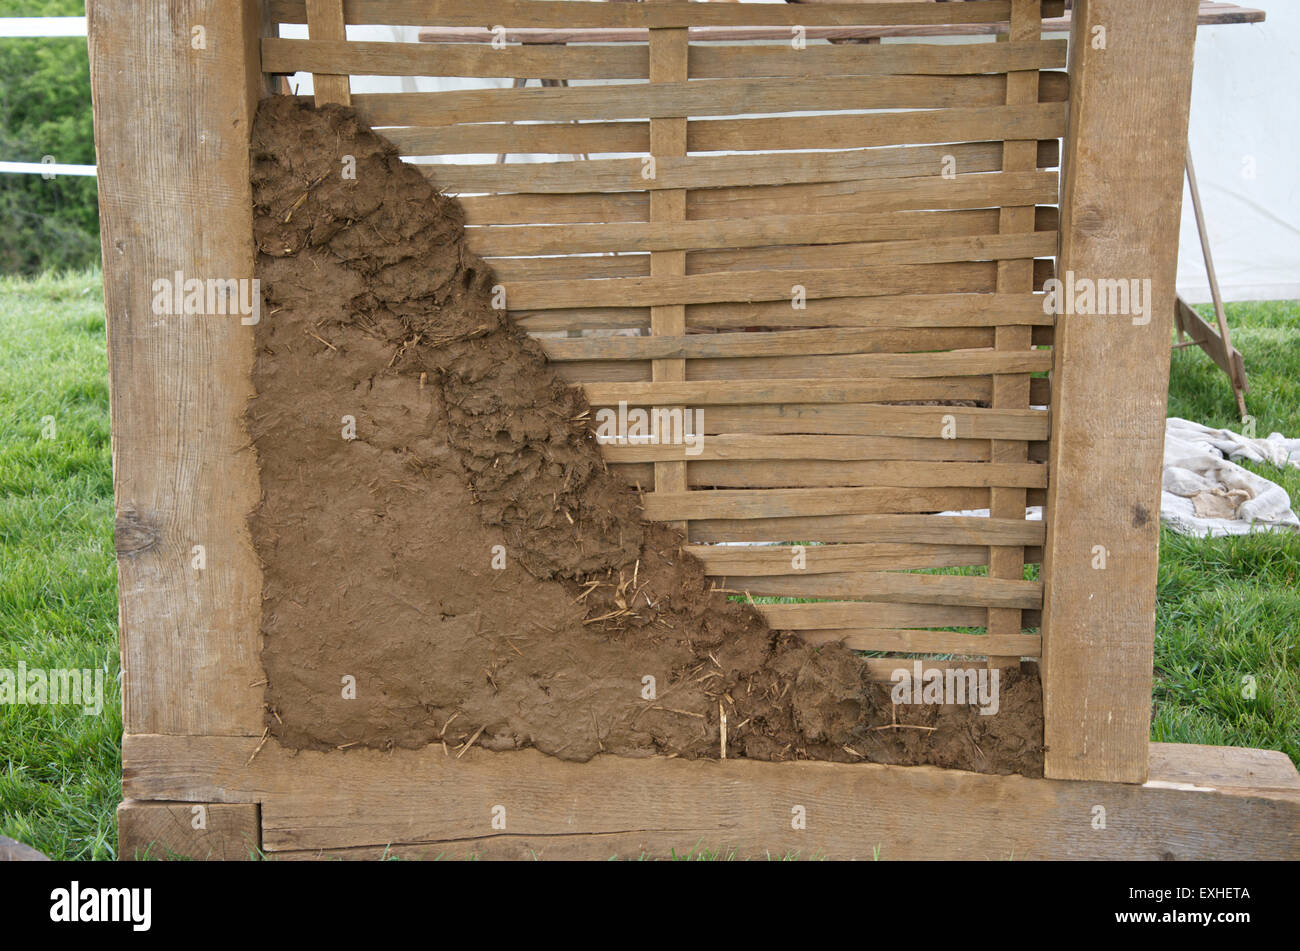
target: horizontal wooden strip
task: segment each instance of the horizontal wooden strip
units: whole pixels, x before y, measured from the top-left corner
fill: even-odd
[[[917,653],[956,654],[968,656],[1041,657],[1041,638],[1033,635],[975,635],[950,632],[932,632],[878,629],[862,629],[807,631],[801,632],[801,637],[810,644],[840,643],[852,650],[891,651]]]
[[[637,375],[632,379],[610,382],[597,379],[601,374],[593,374],[588,365],[562,364],[555,368],[566,381],[583,386],[594,405],[614,406],[623,401],[633,405],[677,405],[749,406],[754,409],[773,409],[769,404],[789,405],[797,415],[788,421],[816,416],[814,404],[864,403],[904,400],[991,400],[992,379],[981,377],[862,380],[838,380],[794,379],[775,381],[732,380],[720,385],[716,382],[700,381],[653,383],[642,366],[626,365]],[[1030,405],[1047,405],[1050,401],[1050,381],[1036,377],[1031,382]]]
[[[988,441],[965,439],[945,440],[893,437],[801,435],[782,435],[774,436],[728,433],[705,436],[698,455],[686,457],[681,446],[665,445],[626,446],[609,443],[601,443],[602,456],[611,463],[690,459],[694,461],[792,461],[815,460],[852,462],[857,461],[884,464],[910,460],[934,462],[987,462],[990,457]]]
[[[702,490],[725,489],[758,489],[856,487],[881,485],[864,474],[876,463],[819,461],[807,462],[777,461],[690,461],[687,467],[686,482],[688,487]],[[628,484],[641,488],[653,485],[654,463],[647,462],[609,463],[609,470]],[[968,495],[964,504],[969,508],[982,509],[989,508],[991,487],[975,487]],[[1029,488],[1027,492],[1027,505],[1043,505],[1046,497],[1045,488]]]
[[[770,285],[784,275],[789,282],[787,293],[778,296],[791,300],[795,296],[799,273],[835,271],[848,280],[829,287],[827,296],[908,294],[919,290],[940,293],[986,293],[995,290],[997,261],[966,261],[862,267],[859,245],[832,245],[813,248],[806,246],[687,253],[687,275],[711,276],[726,272],[764,272],[771,278]],[[499,283],[526,282],[572,282],[571,286],[613,278],[649,278],[650,255],[644,252],[621,254],[486,258]],[[555,303],[518,308],[512,299],[510,309],[551,309]],[[803,295],[819,299],[806,284]],[[591,301],[593,306],[609,306],[607,301]],[[733,299],[745,299],[749,296],[737,294]]]
[[[756,608],[762,613],[773,628],[779,630],[802,631],[835,628],[892,628],[981,627],[987,622],[987,609],[965,606],[894,604],[882,602],[818,602],[786,604],[757,604]]]
[[[866,657],[860,658],[867,671],[867,675],[872,682],[883,683],[897,683],[896,671],[904,669],[910,677],[915,674],[915,659],[901,656],[891,657]],[[961,659],[943,660],[932,658],[926,658],[921,661],[922,667],[922,678],[930,675],[930,671],[942,672],[951,669],[970,669],[970,661]],[[376,849],[376,858],[386,856],[382,849]],[[807,631],[799,636],[806,639]]]
[[[778,321],[791,325],[810,325],[828,327],[878,327],[882,328],[927,327],[988,327],[1022,325],[1052,326],[1055,316],[1044,311],[1045,295],[992,293],[988,294],[926,294],[855,298],[810,299],[804,308],[794,311],[787,302],[724,302],[694,305],[687,308],[687,326],[727,328],[760,325]]]
[[[483,165],[442,163],[418,166],[441,188],[450,192],[502,192],[576,194],[683,188],[703,189],[891,179],[941,174],[949,157],[954,175],[1001,171],[1002,142],[973,142],[937,146],[887,147],[830,152],[716,155],[657,158],[652,178],[644,177],[648,169],[642,158],[605,159]],[[1038,167],[1051,169],[1059,163],[1059,144],[1053,139],[1038,143]],[[415,137],[419,130],[389,129],[384,133],[395,138]],[[539,127],[520,126],[525,131]]]
[[[850,329],[828,329],[767,332],[739,332],[674,336],[609,336],[574,338],[546,338],[539,340],[551,361],[589,360],[682,359],[766,356],[791,356],[809,354],[857,354],[906,350],[958,349],[969,345],[961,334],[989,332],[992,328],[906,328],[898,330]]]
[[[1008,439],[1038,441],[1048,439],[1051,413],[1043,410],[1023,409],[994,409],[960,406],[921,406],[834,402],[826,405],[785,403],[775,406],[719,406],[710,410],[703,421],[706,433],[718,432],[768,434],[831,434],[916,437],[943,440],[944,434],[955,430],[954,442],[963,439]],[[836,427],[842,420],[843,428]]]
[[[836,573],[812,574],[796,572],[779,575],[744,576],[727,575],[722,577],[721,586],[728,591],[746,593],[753,596],[804,597],[840,597],[861,598],[876,602],[1033,609],[1042,607],[1042,586],[1039,582],[972,576],[910,573],[901,571],[848,571]]]
[[[889,436],[907,436],[934,439],[941,430],[944,415],[955,420],[957,440],[994,438],[1045,441],[1049,432],[1050,415],[1047,411],[948,406],[895,406],[864,403],[799,404],[788,403],[775,406],[718,406],[707,412],[704,426],[706,433],[803,434]]]
[[[650,446],[625,446],[602,444],[603,455],[609,462],[689,461],[701,482],[707,484],[710,473],[725,465],[746,465],[769,468],[778,474],[783,471],[780,467],[803,467],[818,478],[830,478],[836,471],[854,479],[859,486],[906,487],[1003,487],[1046,488],[1046,466],[1039,464],[886,461],[878,460],[823,460],[813,456],[803,459],[732,460],[703,458],[712,439],[706,436],[700,441],[701,455],[692,455],[690,446],[676,445]]]
[[[860,571],[906,570],[987,565],[989,548],[983,546],[963,545],[925,545],[905,544],[848,544],[785,546],[728,546],[695,544],[686,549],[703,563],[707,574],[714,576],[752,576],[785,575],[791,573],[796,557],[800,557],[804,573],[818,574]]]
[[[840,268],[792,269],[778,273],[766,271],[744,271],[676,277],[647,277],[592,280],[506,281],[506,303],[510,309],[545,309],[581,306],[641,306],[791,299],[795,285],[802,288],[807,299],[860,296],[879,289],[882,283],[908,273],[902,268]],[[930,276],[918,268],[911,272],[919,277]]]
[[[561,77],[572,80],[615,79],[638,79],[648,77],[649,59],[647,46],[590,46],[572,47],[532,44],[494,48],[486,44],[333,41],[266,37],[262,39],[262,71],[270,74],[290,74],[298,71],[327,74],[395,76],[536,78]],[[1033,50],[1034,44],[1027,44],[1030,48],[1016,54],[1007,61],[1049,61],[1048,69],[1056,66],[1051,50]]]
[[[873,114],[802,117],[698,120],[688,123],[688,150],[693,151],[760,151],[807,148],[811,143],[820,148],[854,148],[892,145],[999,140],[1034,140],[1062,137],[1065,132],[1065,106],[1061,102],[1026,106],[1005,106]]]
[[[354,107],[364,121],[375,126],[450,126],[459,124],[534,121],[558,122],[676,117],[727,116],[757,113],[781,113],[876,109],[947,109],[997,106],[1006,102],[1006,75],[971,76],[908,76],[816,78],[793,84],[784,78],[695,80],[678,82],[447,91],[357,94],[352,97]],[[1061,81],[1040,82],[1040,102],[1064,102],[1065,90]]]
[[[509,23],[512,27],[617,28],[664,28],[702,26],[787,26],[808,25],[915,26],[992,23],[1009,19],[1010,0],[979,0],[942,7],[926,2],[874,4],[844,3],[787,8],[778,4],[737,4],[721,5],[681,2],[663,2],[645,5],[592,3],[579,0],[363,0],[344,0],[344,17],[347,24],[481,27],[485,24]],[[273,22],[306,23],[305,0],[271,0],[269,12]]]
[[[407,127],[378,129],[379,133],[391,141],[403,155],[451,155],[488,153],[531,154],[590,154],[632,152],[650,152],[649,121],[636,122],[609,122],[525,124],[485,124],[450,127]]]
[[[1051,368],[1052,354],[1046,350],[1014,351],[993,351],[985,349],[928,353],[879,353],[824,356],[709,358],[688,361],[686,368],[687,381],[701,381],[805,379],[917,378],[991,375],[1001,373],[1045,372]],[[643,361],[582,361],[574,363],[584,368],[576,379],[598,379],[601,368],[616,369],[623,366],[636,375],[631,380],[645,379]],[[611,371],[609,377],[619,378]]]
[[[861,248],[863,264],[926,263],[956,260],[997,260],[1054,254],[1057,238],[1056,232],[1033,232],[1021,235],[998,235],[995,230],[986,234],[936,235],[932,231],[942,231],[944,222],[938,220],[923,244],[893,244],[889,228],[903,240],[917,241],[907,229],[926,220],[916,215],[888,214],[863,215],[852,211],[835,214],[785,214],[744,219],[719,219],[673,223],[563,225],[482,229],[488,233],[473,234],[472,245],[479,255],[494,256],[759,247],[779,245],[825,245],[852,242],[876,242]],[[922,254],[923,246],[932,250]]]
[[[830,381],[813,379],[651,382],[647,374],[643,381],[623,382],[580,381],[591,404],[598,406],[615,406],[620,402],[643,406],[691,405],[697,406],[872,403],[888,400],[983,399],[991,394],[991,383],[977,379],[863,379]],[[572,378],[562,366],[557,368],[566,379]]]
[[[460,197],[458,200],[465,211],[468,225],[467,236],[472,243],[475,225],[648,221],[649,192],[619,194],[549,195],[500,195]]]
[[[779,76],[792,78],[837,75],[941,74],[1005,73],[1010,71],[1063,69],[1067,64],[1067,41],[1060,39],[1026,43],[982,43],[951,46],[919,43],[889,44],[818,45],[795,51],[790,43],[768,47],[691,46],[688,75],[699,78]]]
[[[941,179],[951,185],[974,174],[1000,171],[1001,142],[934,146],[862,148],[838,152],[820,152],[659,157],[649,178],[650,168],[642,158],[630,158],[479,165],[441,163],[416,165],[440,188],[449,192],[486,192],[544,194],[616,193],[679,188],[703,189],[808,184],[845,181],[872,181],[941,176],[948,161],[956,178]],[[1040,167],[1049,168],[1055,164],[1055,149],[1043,145]]]
[[[830,515],[927,513],[949,510],[968,510],[980,508],[980,500],[987,502],[987,491],[971,489],[870,488],[830,488],[739,490],[714,490],[675,492],[648,492],[643,495],[643,510],[646,518],[658,521],[797,517]]]
[[[872,214],[859,212],[815,213],[811,209],[798,215],[716,217],[710,220],[675,223],[670,231],[654,231],[647,223],[520,227],[470,227],[466,237],[474,252],[486,257],[537,254],[645,253],[660,245],[726,248],[790,246],[784,261],[798,262],[801,251],[808,254],[832,254],[853,264],[864,263],[880,250],[864,242],[971,237],[998,234],[999,208],[975,208],[946,211],[899,211]],[[688,251],[688,259],[699,269],[722,269],[734,259],[726,253]],[[1055,209],[1035,209],[1036,227],[1031,231],[1056,236],[1058,223]],[[857,242],[837,244],[829,250],[824,242],[832,239]],[[757,259],[757,255],[741,254],[742,260]]]
[[[760,152],[807,149],[810,143],[824,149],[847,149],[932,143],[955,143],[1018,139],[1049,140],[1064,135],[1064,103],[1045,103],[1037,105],[830,116],[690,120],[686,131],[689,152]],[[648,122],[529,123],[525,124],[483,123],[449,127],[410,127],[379,130],[407,155],[466,154],[492,153],[589,154],[650,151]]]
[[[813,300],[797,311],[786,301],[752,302],[725,302],[687,306],[687,328],[729,329],[762,326],[889,329],[1011,326],[1018,325],[1052,326],[1055,316],[1044,312],[1042,294],[926,294],[865,298],[840,298]],[[512,317],[529,332],[589,329],[609,329],[649,327],[649,309],[630,307],[578,308],[548,311],[512,310]]]
[[[697,192],[693,201],[688,201],[688,214],[691,219],[724,218],[765,214],[789,214],[795,210],[804,214],[858,211],[866,215],[890,211],[977,208],[1034,205],[1057,201],[1059,179],[1055,171],[957,174],[950,180],[934,174],[882,181],[876,180],[710,189]],[[832,204],[819,204],[819,199],[828,199]]]
[[[692,541],[715,543],[764,542],[787,543],[812,542],[841,543],[897,543],[955,545],[1042,546],[1045,540],[1045,525],[1040,521],[953,516],[904,514],[858,515],[698,520],[691,523]]]
[[[648,47],[641,45],[609,46],[512,45],[499,49],[488,45],[305,40],[268,37],[262,39],[262,71],[273,74],[300,72],[354,75],[538,78],[561,77],[572,80],[645,78],[649,71]],[[923,44],[901,44],[886,46],[813,46],[797,51],[789,43],[775,48],[740,48],[692,46],[689,52],[689,75],[694,78],[770,77],[823,77],[833,75],[879,75],[902,74],[954,75],[1062,68],[1067,64],[1065,40],[1019,44],[976,44],[948,48]]]
[[[501,258],[486,258],[498,282],[509,284],[513,282],[584,282],[615,278],[650,277],[650,257],[645,252],[621,255],[607,255]],[[469,249],[474,250],[472,241]]]

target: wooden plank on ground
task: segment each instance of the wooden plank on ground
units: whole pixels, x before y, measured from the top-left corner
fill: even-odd
[[[711,762],[602,756],[584,764],[564,762],[530,750],[502,754],[472,748],[460,759],[447,758],[437,746],[419,750],[288,751],[272,740],[257,753],[259,738],[128,736],[124,739],[124,788],[126,796],[211,801],[261,802],[264,848],[309,857],[335,848],[353,856],[381,857],[396,845],[414,857],[597,858],[681,855],[701,846],[756,859],[772,853],[838,859],[1163,859],[1300,858],[1300,794],[1290,789],[1252,788],[1246,770],[1259,763],[1259,751],[1229,751],[1212,757],[1213,785],[1195,782],[1199,752],[1166,758],[1179,764],[1169,780],[1161,770],[1162,744],[1153,744],[1152,782],[1144,786],[1099,782],[1068,782],[920,767],[820,763]],[[492,828],[493,806],[505,806],[506,830]],[[802,805],[807,828],[792,828],[793,807]],[[1106,829],[1093,828],[1096,805],[1106,808]]]
[[[127,732],[256,733],[263,731],[259,629],[262,574],[244,523],[259,496],[258,474],[241,417],[252,391],[253,331],[241,315],[155,314],[155,280],[254,278],[248,132],[260,85],[256,57],[261,11],[249,0],[230,10],[199,0],[143,5],[125,0],[94,0],[88,6],[90,68],[97,153],[110,382],[124,724]],[[208,49],[199,56],[179,40],[196,23],[206,24]],[[201,545],[205,568],[193,567]]]
[[[1075,5],[1070,117],[1062,198],[1061,270],[1089,280],[1150,280],[1146,316],[1062,313],[1058,319],[1053,390],[1052,478],[1048,493],[1043,666],[1047,774],[1059,778],[1143,782],[1148,766],[1161,472],[1179,218],[1197,5],[1194,0],[1138,5],[1118,0],[1078,0]],[[1087,39],[1101,23],[1106,27],[1107,48],[1095,49]]]

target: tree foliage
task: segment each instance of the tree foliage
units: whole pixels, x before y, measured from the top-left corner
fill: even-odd
[[[61,164],[95,164],[87,48],[85,38],[0,38],[0,161],[39,162],[48,155]],[[99,262],[97,191],[94,177],[59,176],[48,180],[39,175],[0,174],[0,273],[34,274],[49,269],[82,268]],[[76,16],[84,14],[83,0],[0,0],[0,16]]]

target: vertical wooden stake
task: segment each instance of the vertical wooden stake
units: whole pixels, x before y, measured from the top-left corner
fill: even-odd
[[[649,38],[650,82],[684,82],[688,77],[688,32],[686,28],[651,29]],[[656,161],[666,157],[684,157],[687,151],[687,120],[684,116],[650,119],[651,154]],[[686,189],[653,189],[650,194],[650,222],[680,222],[686,219]],[[651,307],[651,334],[656,335],[681,335],[685,333],[685,305],[671,304]],[[659,492],[686,492],[688,487],[686,461],[654,462],[654,491]],[[685,275],[685,250],[651,251],[651,276],[672,277]],[[684,359],[652,360],[652,379],[656,382],[680,382],[686,379]],[[689,523],[682,521],[671,523],[685,533]],[[670,412],[674,407],[661,407]]]
[[[339,41],[347,40],[343,12],[343,0],[306,0],[309,39]],[[313,74],[314,102],[318,107],[326,103],[350,105],[350,84],[348,75],[331,75]]]
[[[1056,325],[1043,624],[1046,775],[1051,778],[1144,782],[1147,776],[1162,459],[1175,273],[1198,0],[1135,3],[1130,0],[1075,0],[1071,45],[1069,116],[1064,156],[1059,277],[1065,284]],[[1071,283],[1124,280],[1150,289],[1129,313],[1076,313]]]
[[[1007,42],[1028,43],[1041,39],[1041,0],[1013,0]],[[1029,405],[1029,374],[994,375],[991,406],[996,409],[1027,409]],[[997,293],[1030,293],[1033,289],[1033,258],[997,262]],[[988,577],[1021,581],[1024,569],[1024,547],[991,547]],[[1028,492],[1022,488],[994,487],[990,490],[990,517],[1024,519]],[[1007,73],[1006,105],[1011,106],[1030,105],[1038,101],[1038,71],[1030,70]],[[1005,141],[1002,167],[1004,172],[1034,172],[1037,168],[1037,140]],[[1022,618],[1020,608],[988,608],[987,633],[991,636],[1022,634]],[[1035,227],[1035,208],[1031,206],[1000,208],[999,233],[1031,233]],[[1023,352],[1032,349],[1032,327],[1023,326],[998,326],[995,330],[995,349]],[[992,440],[990,461],[997,463],[1025,464],[1028,460],[1028,443],[1024,441]],[[1019,665],[1020,657],[990,656],[987,665],[992,667]]]

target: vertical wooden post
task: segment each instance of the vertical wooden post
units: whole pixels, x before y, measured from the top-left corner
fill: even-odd
[[[1147,776],[1162,457],[1177,247],[1197,0],[1134,3],[1130,0],[1076,0],[1070,49],[1070,93],[1061,205],[1060,298],[1102,281],[1151,281],[1139,313],[1098,313],[1100,300],[1062,300],[1056,324],[1043,626],[1046,775],[1052,778],[1144,782]]]
[[[688,77],[688,30],[684,28],[651,29],[649,41],[649,82],[684,82]],[[650,151],[655,160],[685,156],[687,151],[687,119],[682,116],[650,119]],[[686,189],[653,189],[650,194],[650,221],[667,223],[684,221],[686,216]],[[681,335],[685,333],[685,307],[682,303],[651,307],[651,333],[655,335]],[[654,491],[659,492],[686,492],[688,484],[685,461],[654,462]],[[651,275],[657,277],[675,277],[685,275],[686,254],[684,250],[651,251]],[[652,379],[656,382],[679,382],[685,380],[685,359],[657,359],[652,361]],[[683,532],[687,532],[688,522],[672,523]]]
[[[1041,39],[1041,0],[1013,0],[1007,40],[1011,43],[1034,43]],[[991,407],[998,409],[1029,409],[1029,374],[994,375]],[[997,262],[997,291],[1001,293],[1028,293],[1033,291],[1033,258]],[[1024,569],[1024,547],[991,547],[988,573],[991,578],[1022,580]],[[993,487],[990,491],[990,517],[1024,519],[1027,493],[1023,488]],[[1038,71],[1029,70],[1007,73],[1006,105],[1011,106],[1031,105],[1038,101]],[[1002,166],[1004,172],[1034,172],[1037,168],[1037,140],[1005,141]],[[1020,608],[988,608],[987,634],[993,636],[1022,634],[1022,618]],[[1031,233],[1035,227],[1035,207],[1031,206],[1000,208],[999,233]],[[1032,349],[1032,330],[1031,326],[1000,326],[995,329],[995,349],[1023,352]],[[1028,443],[1024,441],[992,440],[991,462],[1021,464],[1028,462]],[[1019,665],[1020,657],[988,657],[989,666]]]
[[[241,417],[252,390],[253,316],[231,311],[255,297],[248,132],[262,85],[259,50],[263,14],[258,0],[177,0],[164,4],[141,4],[128,0],[92,0],[87,7],[110,380],[124,726],[127,733],[221,735],[262,734],[263,716],[259,635],[261,572],[244,520],[258,499],[258,475]],[[243,281],[244,300],[211,313],[175,312],[176,283]]]
[[[308,24],[308,35],[311,40],[346,41],[346,31],[343,10],[343,0],[305,0]],[[318,106],[328,103],[350,105],[350,84],[349,75],[313,74],[314,102]]]

